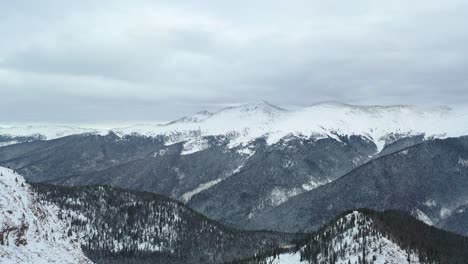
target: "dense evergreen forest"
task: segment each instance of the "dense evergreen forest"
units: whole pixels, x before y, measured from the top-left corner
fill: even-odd
[[[76,232],[82,239],[82,246],[89,257],[98,263],[220,263],[236,259],[243,256],[247,257],[272,248],[288,245],[297,235],[269,232],[257,232],[241,231],[229,228],[209,219],[178,202],[162,196],[151,193],[129,191],[107,186],[65,187],[37,184],[33,184],[39,199],[58,205],[60,209],[59,216],[71,224],[69,233]]]

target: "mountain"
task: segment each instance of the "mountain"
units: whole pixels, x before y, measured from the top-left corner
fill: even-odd
[[[458,125],[468,120],[468,113],[462,109],[453,110],[447,107],[420,107],[408,105],[378,106],[362,106],[331,102],[321,103],[291,111],[273,105],[265,101],[260,101],[224,108],[213,113],[204,111],[161,125],[137,125],[129,127],[101,130],[64,126],[37,126],[15,127],[0,127],[0,136],[28,136],[39,135],[43,138],[50,139],[71,135],[87,133],[104,134],[111,131],[120,136],[131,135],[139,135],[155,137],[164,137],[168,143],[188,141],[207,136],[223,136],[230,139],[230,146],[246,146],[252,141],[262,137],[266,138],[269,144],[273,144],[285,137],[290,135],[309,138],[337,137],[336,135],[352,135],[365,136],[374,142],[380,151],[387,144],[402,136],[415,135],[424,135],[428,137],[454,137],[468,134],[468,130]],[[440,124],[434,127],[434,123]]]
[[[264,101],[261,101],[223,109],[217,112],[204,114],[202,119],[197,115],[164,125],[146,126],[135,126],[122,129],[112,129],[117,134],[122,135],[135,133],[148,136],[163,135],[169,138],[171,142],[177,142],[189,140],[195,137],[212,136],[227,136],[231,139],[230,146],[247,145],[253,140],[262,137],[266,138],[269,144],[277,143],[281,139],[290,135],[311,138],[336,137],[336,135],[354,135],[365,136],[374,142],[380,151],[387,144],[402,136],[415,135],[424,135],[428,137],[441,137],[467,135],[468,130],[459,126],[460,122],[468,120],[467,112],[453,110],[447,107],[421,107],[406,105],[384,106],[358,106],[331,102],[318,104],[293,111],[289,111]],[[439,126],[433,126],[436,122]]]
[[[285,231],[300,231],[315,230],[341,212],[358,208],[369,208],[378,210],[397,209],[410,213],[429,224],[462,234],[468,234],[467,224],[468,220],[465,210],[468,204],[468,137],[460,137],[441,140],[433,140],[424,142],[397,152],[382,156],[372,160],[358,167],[342,177],[330,183],[296,196],[282,204],[262,214],[254,216],[247,226],[251,228],[269,229]]]
[[[143,126],[139,125],[123,128],[112,129],[112,131],[119,135],[123,135],[136,134],[148,136],[164,136],[169,143],[174,143],[184,141],[189,141],[195,138],[210,136],[222,136],[230,139],[230,146],[247,145],[252,141],[267,134],[271,131],[274,124],[286,116],[289,112],[286,110],[263,101],[224,108],[214,113],[205,112],[197,113],[196,115],[187,117],[162,125],[147,125]],[[203,150],[203,147],[198,150]]]
[[[31,191],[31,187],[25,182],[23,178],[12,170],[0,167],[0,263],[67,263],[74,264],[78,263],[83,264],[92,263],[83,253],[77,241],[77,237],[70,229],[68,223],[58,218],[57,214],[58,208],[51,204],[40,201],[36,195]]]
[[[404,213],[397,211],[390,211],[380,212],[364,209],[343,213],[304,239],[297,242],[294,248],[278,248],[252,258],[238,261],[233,263],[255,264],[259,263],[280,264],[323,263],[339,263],[343,264],[352,263],[386,263],[390,264],[411,263],[466,263],[468,259],[468,238],[438,229],[427,225]]]
[[[71,230],[79,235],[82,247],[88,256],[97,263],[172,263],[176,264],[205,263],[222,263],[241,257],[246,257],[268,249],[287,245],[296,235],[267,232],[247,232],[228,228],[199,214],[180,203],[165,197],[155,194],[125,190],[107,186],[64,187],[40,184],[34,184],[34,190],[38,195],[38,199],[58,206],[59,217],[70,224]]]
[[[262,101],[225,108],[215,112],[202,112],[162,125],[141,125],[118,129],[111,129],[109,133],[99,133],[72,135],[51,140],[39,140],[0,147],[0,165],[14,168],[32,182],[42,182],[72,186],[104,184],[141,191],[155,192],[183,202],[209,217],[234,227],[242,227],[247,223],[254,223],[255,219],[297,196],[311,191],[323,185],[328,185],[358,167],[371,161],[433,139],[466,134],[467,130],[460,126],[468,116],[464,112],[444,107],[429,108],[412,106],[356,106],[338,103],[323,103],[292,111]]]

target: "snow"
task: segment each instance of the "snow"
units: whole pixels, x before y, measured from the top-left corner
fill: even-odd
[[[271,191],[271,192],[269,196],[269,204],[273,206],[277,206],[285,202],[290,198],[298,195],[302,193],[304,191],[301,189],[297,188],[287,189],[276,187]]]
[[[431,199],[427,199],[429,200],[426,200],[423,204],[428,207],[435,207],[437,206],[437,202]]]
[[[269,258],[266,262],[266,263],[275,264],[297,264],[306,263],[305,261],[301,262],[301,258],[300,253],[296,252],[297,253],[292,253],[280,254],[278,258]]]
[[[165,124],[144,124],[121,128],[102,130],[80,128],[65,126],[0,127],[0,135],[27,135],[40,134],[44,135],[49,139],[72,134],[87,133],[95,133],[104,134],[111,131],[121,136],[135,134],[150,136],[163,136],[168,144],[187,141],[185,153],[189,154],[203,149],[207,146],[200,141],[204,136],[222,136],[229,140],[229,148],[245,147],[256,138],[264,137],[270,145],[278,142],[282,139],[295,137],[316,139],[329,137],[339,140],[338,135],[357,135],[365,137],[375,143],[379,151],[396,136],[423,135],[427,138],[434,138],[454,137],[468,134],[468,128],[459,125],[468,122],[468,110],[459,108],[455,109],[444,107],[428,107],[405,105],[383,106],[361,106],[338,103],[321,103],[291,111],[270,104],[264,101],[259,101],[225,108],[213,113],[205,111]]]
[[[314,181],[312,177],[311,177],[312,179],[308,182],[302,185],[302,187],[305,191],[309,191],[314,189],[318,187],[326,184],[331,182],[332,181],[328,179],[324,181]]]
[[[195,153],[209,148],[210,146],[207,140],[202,138],[193,138],[195,139],[191,139],[184,143],[182,153],[181,151],[181,155],[187,155]]]
[[[17,140],[12,140],[10,141],[0,142],[0,147],[8,146],[9,145],[13,145],[19,143]]]
[[[408,153],[408,149],[406,149],[401,151],[398,153],[402,155],[407,155]]]
[[[103,134],[108,132],[105,130],[101,130],[89,128],[85,128],[70,126],[60,125],[56,125],[41,124],[37,125],[27,125],[23,126],[13,125],[0,125],[0,135],[4,135],[16,137],[16,136],[27,137],[40,135],[44,137],[44,139],[50,140],[71,135],[88,133],[95,134]]]
[[[0,263],[76,263],[83,264],[92,263],[83,253],[75,234],[68,236],[66,223],[58,219],[57,214],[59,209],[52,205],[43,203],[37,200],[29,185],[25,181],[23,177],[6,168],[0,167],[0,244]]]
[[[444,219],[446,218],[452,214],[452,210],[448,208],[442,207],[440,211],[440,216],[443,220]]]
[[[198,116],[185,118],[163,125],[156,125],[136,126],[113,130],[118,134],[122,135],[135,133],[151,136],[162,135],[182,141],[191,139],[195,136],[223,135],[231,139],[229,147],[245,146],[254,139],[265,136],[268,144],[275,144],[280,140],[288,137],[317,138],[330,137],[338,139],[336,134],[347,135],[361,135],[373,141],[380,151],[391,138],[396,135],[425,135],[425,137],[444,137],[466,135],[468,130],[458,124],[468,121],[468,115],[462,111],[443,107],[421,107],[404,105],[388,106],[359,106],[336,103],[323,103],[293,111],[286,110],[272,105],[266,102],[257,102],[223,109],[219,111],[200,118]]]
[[[218,178],[220,179],[213,180],[199,185],[198,187],[191,191],[185,193],[181,196],[181,200],[186,203],[190,201],[193,196],[212,187],[217,184],[223,180],[222,178]]]
[[[468,159],[463,159],[459,158],[458,163],[459,164],[463,167],[466,167],[464,168],[468,167]]]
[[[430,217],[425,214],[425,213],[418,209],[417,208],[413,214],[416,218],[428,225],[433,226],[434,224]]]

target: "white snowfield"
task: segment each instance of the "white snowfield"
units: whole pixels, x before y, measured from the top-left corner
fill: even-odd
[[[0,167],[0,263],[5,264],[15,264],[19,263],[32,264],[53,263],[62,264],[85,264],[92,263],[83,253],[77,239],[76,235],[72,233],[68,234],[66,224],[59,219],[56,214],[59,210],[54,206],[44,204],[36,200],[35,196],[28,185],[21,176],[6,168]]]
[[[420,263],[417,255],[413,252],[407,252],[395,243],[379,234],[375,235],[370,235],[366,237],[366,252],[369,252],[366,256],[366,263],[370,263],[371,259],[376,264],[399,264],[404,263],[415,264]],[[345,231],[340,235],[333,237],[331,246],[336,250],[339,250],[344,244],[348,245],[343,255],[339,255],[336,263],[338,264],[359,263],[360,257],[362,257],[362,250],[354,250],[354,247],[358,247],[363,244],[363,238],[355,239],[359,232],[359,229],[366,228],[371,228],[372,224],[372,220],[366,220],[361,224],[357,225],[353,228]],[[293,253],[281,254],[278,258],[271,257],[267,259],[267,263],[272,264],[300,264],[309,263],[305,260],[301,260],[301,256],[299,252]],[[340,221],[352,221],[353,218],[356,222],[366,218],[360,213],[356,211],[340,219]],[[324,263],[325,259],[319,254],[318,259],[318,263]],[[410,260],[408,263],[408,253],[410,254],[409,258]]]
[[[330,137],[338,139],[337,135],[360,135],[366,137],[377,145],[379,151],[383,148],[386,142],[391,141],[390,137],[397,135],[423,135],[428,138],[433,137],[454,137],[468,134],[468,128],[460,124],[468,123],[468,109],[452,109],[448,107],[422,107],[406,105],[382,106],[360,106],[338,103],[322,103],[292,111],[281,108],[262,101],[222,109],[213,113],[205,111],[165,124],[153,125],[149,124],[103,130],[62,127],[0,127],[0,135],[4,134],[17,135],[43,134],[49,139],[55,138],[66,135],[81,133],[94,133],[103,134],[112,131],[121,136],[132,134],[138,134],[148,136],[164,136],[168,140],[167,144],[187,141],[183,154],[190,154],[209,147],[201,138],[205,136],[223,136],[231,140],[230,147],[241,146],[246,146],[253,140],[260,137],[266,137],[269,144],[273,144],[288,136],[294,136],[310,138],[319,138]]]
[[[100,134],[107,133],[107,131],[89,128],[84,128],[71,126],[59,125],[52,125],[42,124],[40,125],[24,125],[26,126],[18,125],[0,125],[0,135],[10,136],[17,137],[24,137],[35,136],[39,135],[46,139],[54,139],[71,135],[91,133],[89,134]]]
[[[174,142],[188,140],[195,137],[215,135],[227,136],[232,139],[231,146],[246,145],[255,138],[266,137],[269,144],[273,144],[287,136],[313,137],[317,138],[330,137],[337,138],[336,134],[345,135],[359,135],[364,136],[376,143],[380,150],[391,135],[424,135],[428,137],[448,137],[468,135],[468,128],[459,124],[468,121],[468,113],[461,110],[453,110],[447,107],[422,107],[402,105],[390,106],[359,106],[337,103],[323,103],[293,111],[283,109],[265,102],[258,102],[223,109],[214,113],[204,112],[203,118],[198,114],[192,117],[188,117],[163,125],[156,125],[134,126],[121,129],[113,129],[117,134],[122,135],[135,133],[149,136],[164,135],[172,138]]]

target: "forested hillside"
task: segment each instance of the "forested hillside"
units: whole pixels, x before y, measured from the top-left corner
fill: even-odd
[[[47,185],[35,184],[34,189],[38,194],[40,198],[60,207],[59,217],[71,224],[71,231],[76,232],[81,238],[83,248],[92,259],[98,263],[155,263],[220,263],[238,258],[242,256],[248,256],[267,249],[289,244],[295,235],[268,232],[253,232],[241,231],[227,228],[209,219],[177,202],[165,197],[150,193],[129,191],[106,186],[72,187],[62,187]]]

